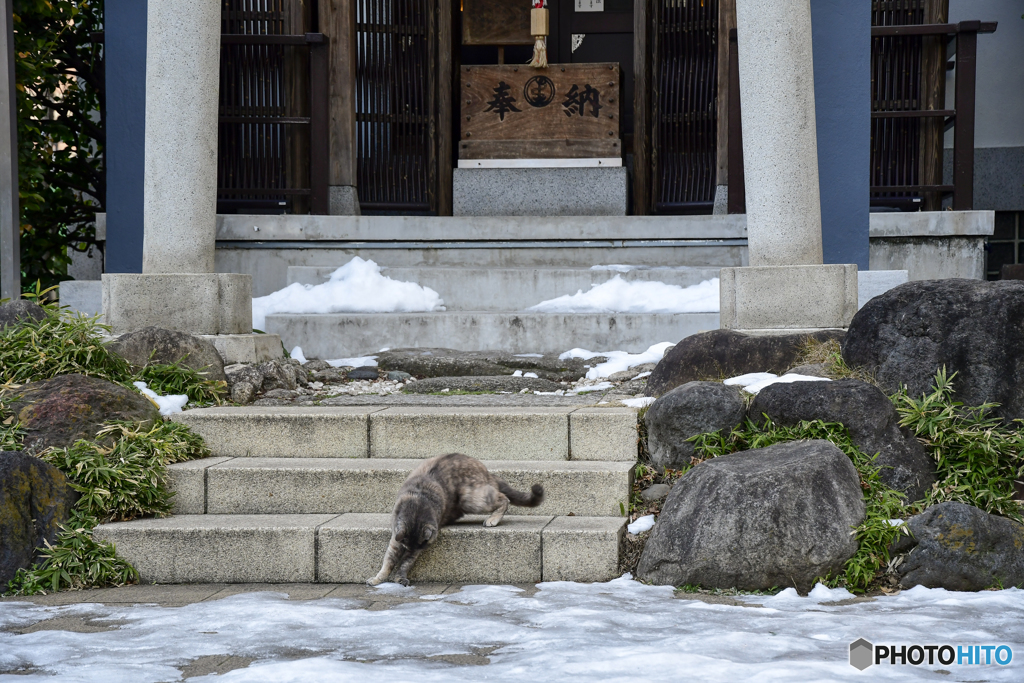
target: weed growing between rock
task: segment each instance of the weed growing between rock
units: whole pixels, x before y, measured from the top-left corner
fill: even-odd
[[[909,514],[903,495],[883,484],[879,477],[880,468],[874,465],[875,455],[867,456],[853,445],[846,427],[838,423],[827,423],[820,421],[804,421],[793,427],[778,426],[766,417],[763,423],[757,423],[750,421],[728,433],[718,432],[698,435],[692,438],[697,451],[702,457],[691,464],[684,472],[707,459],[735,452],[763,448],[779,443],[803,440],[827,440],[844,452],[851,460],[859,474],[866,504],[866,518],[854,530],[859,546],[857,553],[847,561],[844,574],[837,577],[822,577],[823,582],[831,586],[843,586],[854,592],[865,591],[877,584],[889,567],[891,558],[889,548],[899,535],[907,533],[906,525],[893,525],[890,520],[903,518]]]
[[[928,494],[927,505],[950,501],[964,503],[1023,523],[1021,501],[1014,500],[1015,482],[1024,479],[1024,421],[1016,420],[1008,424],[990,414],[997,404],[986,404],[976,407],[966,407],[960,402],[953,400],[955,373],[948,378],[944,367],[936,374],[932,393],[917,399],[908,396],[905,387],[891,398],[901,419],[899,424],[912,430],[936,462],[939,480]]]
[[[97,322],[98,318],[70,314],[55,304],[43,301],[50,290],[45,290],[31,297],[46,311],[46,317],[39,321],[27,320],[0,330],[0,385],[19,385],[67,374],[80,374],[110,381],[136,391],[133,382],[142,381],[159,394],[187,394],[193,407],[221,403],[228,392],[226,382],[211,380],[193,369],[177,364],[153,364],[137,372],[123,358],[108,350],[103,338],[111,329]]]
[[[877,386],[874,376],[860,368],[850,368],[843,358],[839,342],[835,340],[819,341],[809,337],[801,349],[799,359],[794,367],[805,365],[824,365],[825,372],[828,377],[834,379],[858,379]]]
[[[79,440],[69,448],[48,450],[39,457],[63,472],[81,496],[68,523],[64,525],[55,545],[47,545],[38,564],[32,569],[20,571],[7,587],[10,593],[20,595],[130,583],[139,579],[135,568],[117,556],[112,545],[95,541],[91,531],[100,523],[111,521],[126,521],[144,516],[170,514],[172,493],[167,489],[167,465],[210,456],[200,437],[183,425],[171,422],[160,422],[152,426],[116,421],[104,427],[93,441]]]

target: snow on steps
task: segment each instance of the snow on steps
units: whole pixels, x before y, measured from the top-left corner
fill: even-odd
[[[457,450],[484,459],[492,470],[521,489],[539,480],[546,488],[548,500],[534,511],[514,507],[497,528],[484,528],[476,517],[443,530],[437,544],[424,554],[411,574],[412,580],[487,583],[511,583],[559,580],[602,581],[616,577],[624,523],[619,507],[628,500],[636,451],[636,410],[626,408],[528,407],[271,407],[198,409],[174,416],[203,436],[214,457],[170,467],[170,481],[179,514],[166,518],[100,525],[94,533],[97,539],[113,541],[119,553],[137,567],[144,582],[361,582],[378,570],[389,536],[390,508],[401,481],[420,459]]]

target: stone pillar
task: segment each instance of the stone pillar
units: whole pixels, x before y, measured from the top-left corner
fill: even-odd
[[[145,153],[143,211],[144,233],[143,274],[104,274],[103,279],[103,307],[107,323],[119,334],[151,325],[201,335],[252,335],[251,275],[215,273],[217,153],[221,12],[220,0],[154,0],[148,4],[147,28]]]
[[[749,259],[750,267],[721,269],[721,327],[757,331],[811,329],[846,327],[857,309],[857,278],[855,265],[822,265],[822,235],[818,172],[810,0],[737,0],[738,51],[742,117]]]
[[[159,0],[149,3],[147,26],[146,98],[143,273],[214,273],[216,214],[217,155],[221,4],[218,0]]]

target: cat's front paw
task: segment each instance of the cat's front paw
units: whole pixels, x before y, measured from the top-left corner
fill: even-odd
[[[409,586],[410,582],[408,578],[404,577],[400,577],[395,581],[398,583],[403,586]]]
[[[382,581],[382,580],[376,577],[373,577],[366,580],[366,584],[370,586],[376,586],[383,582]]]

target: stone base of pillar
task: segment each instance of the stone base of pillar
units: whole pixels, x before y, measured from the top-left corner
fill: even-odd
[[[237,363],[259,363],[284,358],[284,351],[280,335],[274,334],[224,334],[220,335],[197,335],[213,344],[223,359],[226,366]]]
[[[357,188],[353,186],[330,186],[328,200],[330,215],[361,215],[360,207]]]
[[[807,330],[847,328],[858,308],[858,289],[857,266],[852,264],[843,265],[777,266],[722,268],[720,274],[720,324],[722,328],[745,331],[776,330]]]
[[[213,273],[205,274],[168,274],[106,274],[102,275],[103,291],[103,309],[107,325],[111,325],[114,334],[121,334],[152,326],[199,335],[236,334],[250,334],[252,330],[252,279],[250,275]]]

